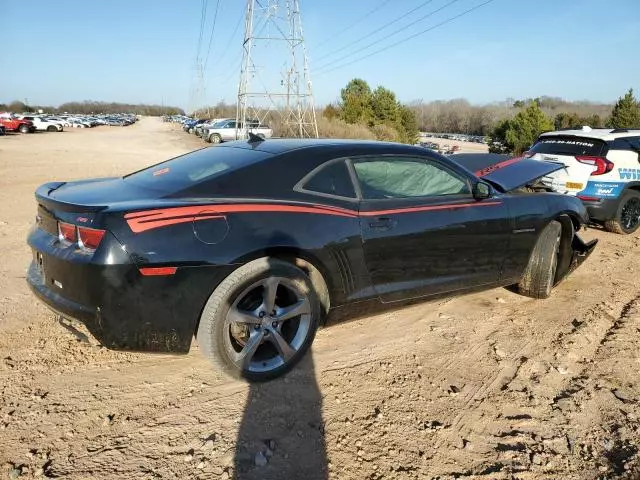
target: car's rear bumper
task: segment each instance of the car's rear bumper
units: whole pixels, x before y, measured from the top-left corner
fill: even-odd
[[[619,198],[604,198],[596,200],[588,200],[582,199],[583,203],[587,209],[590,219],[599,222],[603,222],[615,218],[619,204]]]
[[[67,299],[45,286],[42,276],[39,273],[35,262],[32,262],[28,269],[27,276],[27,283],[31,290],[38,299],[49,307],[52,311],[66,318],[79,321],[88,326],[96,321],[98,310]]]
[[[111,349],[155,352],[188,353],[201,312],[213,289],[233,270],[234,266],[180,266],[173,275],[157,276],[146,276],[141,273],[137,265],[131,261],[114,238],[104,237],[103,242],[114,242],[113,247],[101,244],[100,248],[105,250],[101,256],[99,251],[92,257],[73,252],[71,247],[61,247],[47,234],[36,227],[29,236],[29,245],[33,248],[34,258],[27,272],[27,283],[36,297],[56,313],[66,318],[82,322],[90,333],[104,346]]]

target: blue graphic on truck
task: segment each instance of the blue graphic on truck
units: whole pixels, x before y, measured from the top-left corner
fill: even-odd
[[[621,193],[626,183],[602,182],[589,181],[584,189],[577,195],[605,198],[617,198]]]
[[[622,180],[640,180],[640,169],[626,168],[618,168],[619,175]]]

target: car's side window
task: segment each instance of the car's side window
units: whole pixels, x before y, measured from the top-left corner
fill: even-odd
[[[306,191],[326,195],[349,198],[356,198],[355,190],[346,164],[344,160],[339,160],[328,163],[312,173],[311,177],[303,181],[301,188]]]
[[[376,157],[378,158],[354,159],[353,164],[364,199],[382,199],[426,197],[471,194],[470,188],[467,180],[435,162],[431,162],[427,159],[407,157]]]

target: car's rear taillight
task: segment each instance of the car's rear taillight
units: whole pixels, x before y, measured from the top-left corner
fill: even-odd
[[[609,172],[614,168],[614,163],[602,157],[592,156],[575,156],[576,160],[581,163],[591,165],[595,167],[591,175],[601,175]]]
[[[95,250],[99,245],[105,233],[105,230],[96,229],[85,227],[81,227],[68,223],[62,222],[58,222],[58,231],[60,240],[68,243],[75,244],[81,249],[91,251]]]
[[[84,227],[78,227],[78,243],[80,247],[89,250],[95,250],[100,243],[105,233],[105,230],[96,229]]]
[[[68,223],[60,222],[58,224],[58,231],[60,240],[62,240],[71,243],[75,243],[77,240],[77,235],[76,226]]]

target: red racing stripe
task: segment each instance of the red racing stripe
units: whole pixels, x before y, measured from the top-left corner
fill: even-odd
[[[218,204],[167,208],[129,213],[124,216],[129,226],[134,233],[138,233],[154,229],[177,224],[211,219],[226,218],[225,214],[236,213],[276,212],[319,214],[352,218],[367,217],[394,214],[486,206],[502,205],[501,201],[486,201],[482,202],[422,206],[359,212],[358,211],[323,205],[315,205],[309,206],[278,204]]]
[[[437,210],[441,210],[472,207],[487,206],[500,205],[503,203],[499,201],[495,201],[491,202],[483,202],[465,203],[455,204],[437,205],[413,207],[374,211],[370,211],[360,212],[360,216],[368,217],[402,213],[407,213]]]
[[[152,229],[183,223],[212,219],[216,219],[227,218],[223,215],[209,215],[193,216],[184,216],[164,219],[155,217],[149,220],[145,219],[135,219],[127,220],[128,225],[134,233],[138,233]]]
[[[515,157],[489,166],[475,172],[476,177],[482,177],[489,174],[496,170],[500,169],[524,159],[524,157]]]

